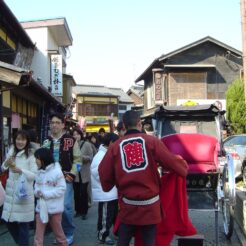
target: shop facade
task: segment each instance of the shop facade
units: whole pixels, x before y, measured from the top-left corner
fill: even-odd
[[[19,129],[32,130],[37,131],[38,141],[41,142],[47,137],[49,129],[49,115],[56,111],[61,112],[65,112],[65,106],[54,97],[41,85],[33,79],[31,73],[20,68],[6,63],[0,62],[0,96],[0,133],[1,139],[0,143],[1,149],[1,159],[3,160],[9,147],[12,142],[13,136]]]

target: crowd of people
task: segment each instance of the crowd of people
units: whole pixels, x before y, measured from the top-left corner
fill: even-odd
[[[86,136],[82,129],[75,127],[69,134],[65,129],[65,124],[63,115],[57,113],[50,116],[50,135],[40,146],[31,143],[29,133],[23,130],[18,131],[13,140],[13,145],[8,152],[5,160],[1,166],[1,172],[9,172],[5,191],[0,187],[0,199],[3,203],[2,218],[5,222],[9,231],[17,245],[24,246],[29,246],[29,225],[35,218],[36,227],[33,246],[42,246],[47,223],[49,223],[55,237],[54,244],[63,246],[70,245],[74,242],[75,225],[74,217],[80,217],[86,221],[88,214],[88,210],[93,201],[98,203],[97,236],[100,243],[104,244],[113,245],[114,241],[110,238],[110,231],[117,220],[119,227],[117,234],[118,238],[117,246],[128,246],[137,227],[142,233],[144,245],[150,246],[155,245],[156,224],[162,220],[162,214],[159,196],[160,188],[158,165],[175,172],[182,176],[187,176],[187,163],[181,158],[170,153],[161,141],[154,137],[143,133],[140,117],[136,111],[130,110],[124,114],[123,121],[118,124],[116,133],[108,133],[102,128],[96,133]]]

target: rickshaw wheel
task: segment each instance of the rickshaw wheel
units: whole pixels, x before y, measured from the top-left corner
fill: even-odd
[[[222,201],[222,207],[223,217],[224,229],[224,233],[227,239],[230,239],[233,233],[234,223],[234,219],[233,217],[234,211],[233,207],[228,204],[228,203],[223,200]]]
[[[224,233],[227,239],[230,239],[233,233],[234,223],[234,206],[231,205],[230,202],[229,178],[228,171],[228,167],[226,164],[224,167],[222,178],[223,189],[224,193],[224,197],[221,204],[222,206],[223,221],[224,229]]]
[[[243,182],[246,183],[246,165],[244,165],[242,173]]]

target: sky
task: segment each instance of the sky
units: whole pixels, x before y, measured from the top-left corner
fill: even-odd
[[[4,0],[19,21],[35,20],[61,17],[65,17],[73,38],[73,44],[70,48],[71,55],[67,60],[67,72],[73,75],[77,84],[91,84],[122,88],[125,92],[133,85],[136,78],[140,76],[153,60],[162,55],[173,51],[208,36],[212,37],[241,51],[242,47],[242,41],[240,7],[240,0],[141,0],[35,0]]]

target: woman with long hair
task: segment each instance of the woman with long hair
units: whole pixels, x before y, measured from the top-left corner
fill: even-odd
[[[27,132],[23,130],[19,130],[16,134],[14,138],[14,143],[11,147],[7,154],[6,160],[3,163],[1,167],[2,171],[9,171],[9,176],[7,180],[6,189],[6,197],[3,208],[2,218],[6,223],[8,229],[16,244],[20,246],[29,246],[29,222],[34,221],[34,195],[33,184],[37,171],[37,167],[33,151],[29,146],[30,142],[29,136]],[[18,184],[18,180],[22,174],[24,176],[25,184],[25,198],[21,198],[17,196]]]
[[[80,169],[80,165],[78,165],[79,169],[78,168],[78,173],[76,176],[74,184],[74,195],[76,216],[82,216],[83,221],[87,218],[88,206],[88,186],[90,182],[90,167],[93,157],[93,151],[91,145],[91,144],[84,140],[83,133],[79,128],[74,128],[72,132],[72,136],[75,138],[79,145],[81,153],[81,162],[82,164]]]

